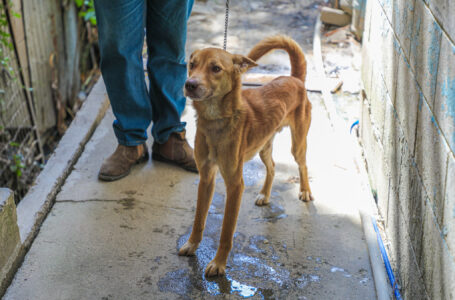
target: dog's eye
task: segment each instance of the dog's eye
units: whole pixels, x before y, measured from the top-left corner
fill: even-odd
[[[213,66],[212,69],[213,72],[216,73],[220,72],[221,70],[222,69],[218,66]]]
[[[189,67],[189,69],[193,69],[194,65],[194,63],[192,62],[190,62]]]

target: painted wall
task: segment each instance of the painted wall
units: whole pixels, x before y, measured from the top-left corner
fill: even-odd
[[[368,0],[366,8],[365,29],[363,36],[363,57],[362,76],[366,96],[362,103],[361,138],[373,187],[376,191],[379,210],[384,219],[394,265],[397,272],[405,299],[455,299],[455,81],[455,0]]]

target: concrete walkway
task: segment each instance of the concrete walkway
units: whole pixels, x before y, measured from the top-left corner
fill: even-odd
[[[363,199],[356,167],[351,158],[350,148],[341,143],[331,128],[319,94],[309,93],[313,107],[313,121],[309,132],[308,163],[312,190],[316,200],[310,204],[298,201],[298,170],[290,151],[291,146],[289,130],[285,128],[275,139],[273,156],[276,163],[276,176],[273,186],[270,207],[255,207],[254,201],[264,179],[265,169],[258,157],[247,163],[244,169],[245,190],[232,252],[228,261],[227,276],[210,280],[204,277],[205,265],[215,256],[223,215],[225,188],[222,178],[218,176],[215,194],[208,218],[204,239],[194,257],[179,257],[176,252],[189,236],[195,211],[198,176],[175,167],[152,161],[134,168],[131,175],[117,182],[107,183],[97,181],[97,173],[102,162],[115,148],[116,142],[111,125],[113,118],[110,110],[95,132],[61,190],[52,209],[3,299],[170,299],[232,298],[273,299],[376,299],[368,255],[358,211],[367,200]],[[246,53],[251,45],[263,36],[280,31],[292,35],[303,25],[289,14],[297,9],[279,0],[281,7],[275,17],[294,26],[288,31],[273,24],[268,25],[276,31],[251,26],[261,21],[256,17],[254,23],[232,21],[231,44],[238,52]],[[201,47],[211,36],[219,40],[221,28],[214,28],[212,24],[221,24],[223,9],[214,10],[199,3],[194,17],[190,23],[189,49]],[[267,8],[273,1],[248,1],[248,8],[233,7],[243,17],[254,11],[262,14],[261,20],[267,20],[277,7]],[[189,104],[183,120],[188,123],[187,132],[191,145],[195,134],[194,112]],[[238,33],[247,25],[255,32],[254,38],[243,37]],[[308,38],[305,32],[299,42],[303,44]],[[307,23],[315,21],[304,17]],[[314,9],[308,13],[314,15]]]
[[[223,213],[225,190],[223,180],[219,177],[204,239],[195,258],[178,257],[177,250],[189,236],[195,208],[198,176],[168,165],[151,161],[134,169],[131,175],[117,182],[109,183],[99,182],[96,177],[100,164],[116,145],[111,125],[114,116],[109,112],[98,128],[62,189],[52,210],[47,218],[7,293],[4,299],[172,299],[177,298],[194,299],[216,296],[249,297],[271,299],[375,299],[375,294],[369,261],[358,212],[359,203],[354,165],[337,154],[340,147],[334,144],[335,140],[318,95],[312,93],[313,121],[310,131],[308,160],[312,187],[316,200],[308,205],[298,200],[297,169],[291,155],[289,130],[285,130],[276,137],[274,155],[277,168],[271,205],[267,207],[256,207],[253,202],[263,180],[264,168],[257,157],[245,166],[244,174],[246,186],[233,249],[230,256],[226,277],[206,280],[203,274],[205,266],[215,254]],[[194,135],[194,117],[190,107],[184,118],[189,124],[188,132],[191,140]]]

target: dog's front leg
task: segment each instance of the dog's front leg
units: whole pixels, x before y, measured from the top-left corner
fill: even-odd
[[[215,257],[208,265],[205,272],[206,276],[224,275],[228,257],[233,244],[233,238],[236,227],[237,220],[241,203],[241,200],[244,189],[244,183],[242,174],[243,164],[239,164],[235,170],[223,170],[222,165],[220,168],[222,174],[226,185],[227,193],[224,215],[219,247]]]
[[[194,254],[197,249],[202,239],[208,213],[214,192],[215,182],[217,167],[213,162],[207,160],[203,163],[198,165],[200,176],[200,180],[198,188],[198,195],[196,211],[192,232],[189,239],[180,249],[178,255],[190,256]]]
[[[217,170],[217,166],[214,161],[210,160],[209,155],[209,147],[205,136],[198,130],[196,133],[195,146],[194,153],[200,177],[200,181],[198,187],[197,204],[194,222],[192,232],[189,239],[180,249],[178,254],[188,256],[193,255],[202,239],[204,229],[209,209],[213,196],[215,184],[215,178]]]

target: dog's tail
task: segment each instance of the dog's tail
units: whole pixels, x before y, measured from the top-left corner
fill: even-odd
[[[306,60],[303,52],[300,46],[294,40],[289,37],[281,35],[269,37],[261,41],[256,45],[253,48],[248,55],[249,58],[255,61],[257,60],[272,50],[276,49],[280,49],[285,50],[289,54],[291,65],[291,76],[298,78],[304,82],[305,81],[307,66]]]

